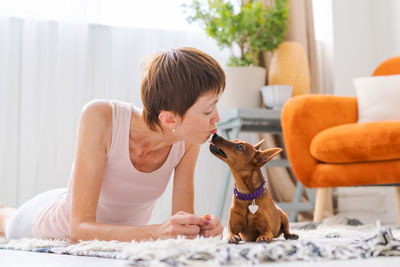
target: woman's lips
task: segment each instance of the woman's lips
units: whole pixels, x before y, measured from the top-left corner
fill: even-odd
[[[216,134],[217,133],[217,129],[213,129],[215,130],[210,131],[211,133]]]

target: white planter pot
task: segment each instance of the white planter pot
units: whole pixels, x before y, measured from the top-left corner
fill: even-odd
[[[232,108],[241,107],[251,107],[255,108],[261,106],[261,97],[260,88],[265,85],[266,75],[266,69],[261,67],[225,67],[224,69],[226,76],[226,86],[225,90],[220,99],[218,105],[218,109],[221,114],[228,110]]]

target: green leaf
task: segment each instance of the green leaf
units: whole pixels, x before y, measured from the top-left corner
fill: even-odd
[[[190,5],[186,4],[182,5],[185,14],[188,14],[187,19],[189,23],[197,22],[204,29],[208,36],[216,40],[217,44],[222,48],[230,48],[232,52],[235,45],[240,48],[240,55],[232,55],[228,62],[228,66],[239,66],[258,65],[258,57],[260,52],[273,51],[283,41],[288,25],[288,17],[289,7],[288,0],[276,0],[272,6],[263,6],[262,2],[256,0],[240,1],[241,5],[235,7],[230,0],[192,0]]]

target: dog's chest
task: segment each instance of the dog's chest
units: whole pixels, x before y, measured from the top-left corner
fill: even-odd
[[[280,227],[280,219],[276,210],[274,207],[268,208],[267,208],[260,204],[259,208],[254,214],[247,209],[245,213],[244,210],[245,207],[242,207],[244,213],[246,214],[244,220],[246,221],[247,229],[252,232],[255,229],[261,229],[265,230],[266,228],[270,229],[273,233],[278,232]]]
[[[265,222],[265,218],[258,216],[249,212],[248,213],[246,217],[247,219],[247,228],[253,229],[254,228],[259,224],[263,222]]]

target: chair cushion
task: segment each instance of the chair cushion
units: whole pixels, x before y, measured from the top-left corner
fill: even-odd
[[[400,95],[400,75],[388,75],[386,76],[380,76],[357,78],[353,80],[356,90],[358,106],[358,123],[381,121],[386,120],[400,120],[400,107],[399,103]]]
[[[365,162],[400,159],[400,121],[389,121],[366,123],[351,123],[329,128],[317,134],[312,140],[310,146],[310,152],[313,157],[319,161],[327,163],[344,163]]]

